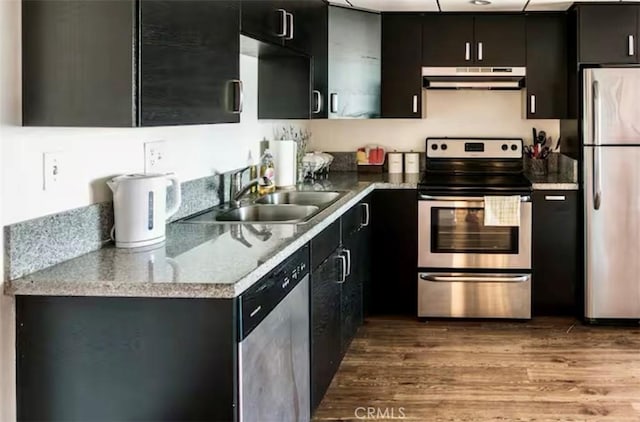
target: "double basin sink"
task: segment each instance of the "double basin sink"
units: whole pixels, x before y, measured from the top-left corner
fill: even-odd
[[[209,223],[213,222],[230,223],[302,223],[307,221],[343,196],[347,192],[329,191],[282,191],[268,194],[259,198],[251,204],[223,211],[209,211],[181,221],[190,223]]]

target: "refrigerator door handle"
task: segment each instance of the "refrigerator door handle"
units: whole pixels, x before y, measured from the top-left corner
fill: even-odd
[[[600,153],[600,97],[598,81],[594,81],[592,86],[593,94],[593,141],[594,145],[593,158],[593,197],[594,203],[593,205],[595,210],[599,210],[601,203],[601,184]]]

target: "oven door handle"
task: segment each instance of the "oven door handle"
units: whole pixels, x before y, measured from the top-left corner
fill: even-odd
[[[444,274],[440,273],[436,274],[432,273],[424,273],[419,276],[423,280],[434,282],[490,282],[513,283],[527,282],[530,278],[530,274],[488,274],[484,275],[476,274],[466,274],[458,273]]]
[[[454,201],[477,202],[483,202],[485,197],[478,197],[456,196],[434,196],[422,194],[419,194],[419,199],[423,200],[436,201]],[[531,202],[531,195],[520,195],[521,202]],[[504,196],[503,194],[498,196]]]

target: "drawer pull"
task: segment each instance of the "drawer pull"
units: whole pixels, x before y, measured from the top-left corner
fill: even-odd
[[[564,201],[566,200],[566,196],[562,195],[545,195],[545,200],[550,201]]]
[[[261,305],[259,306],[250,313],[250,317],[254,317],[259,311],[260,313],[261,307]]]

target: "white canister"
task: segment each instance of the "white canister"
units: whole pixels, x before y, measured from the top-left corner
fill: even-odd
[[[403,173],[403,154],[398,152],[390,152],[387,154],[388,162],[388,173],[393,174]]]
[[[420,172],[420,166],[419,153],[414,152],[404,153],[404,168],[406,174],[414,174]]]

